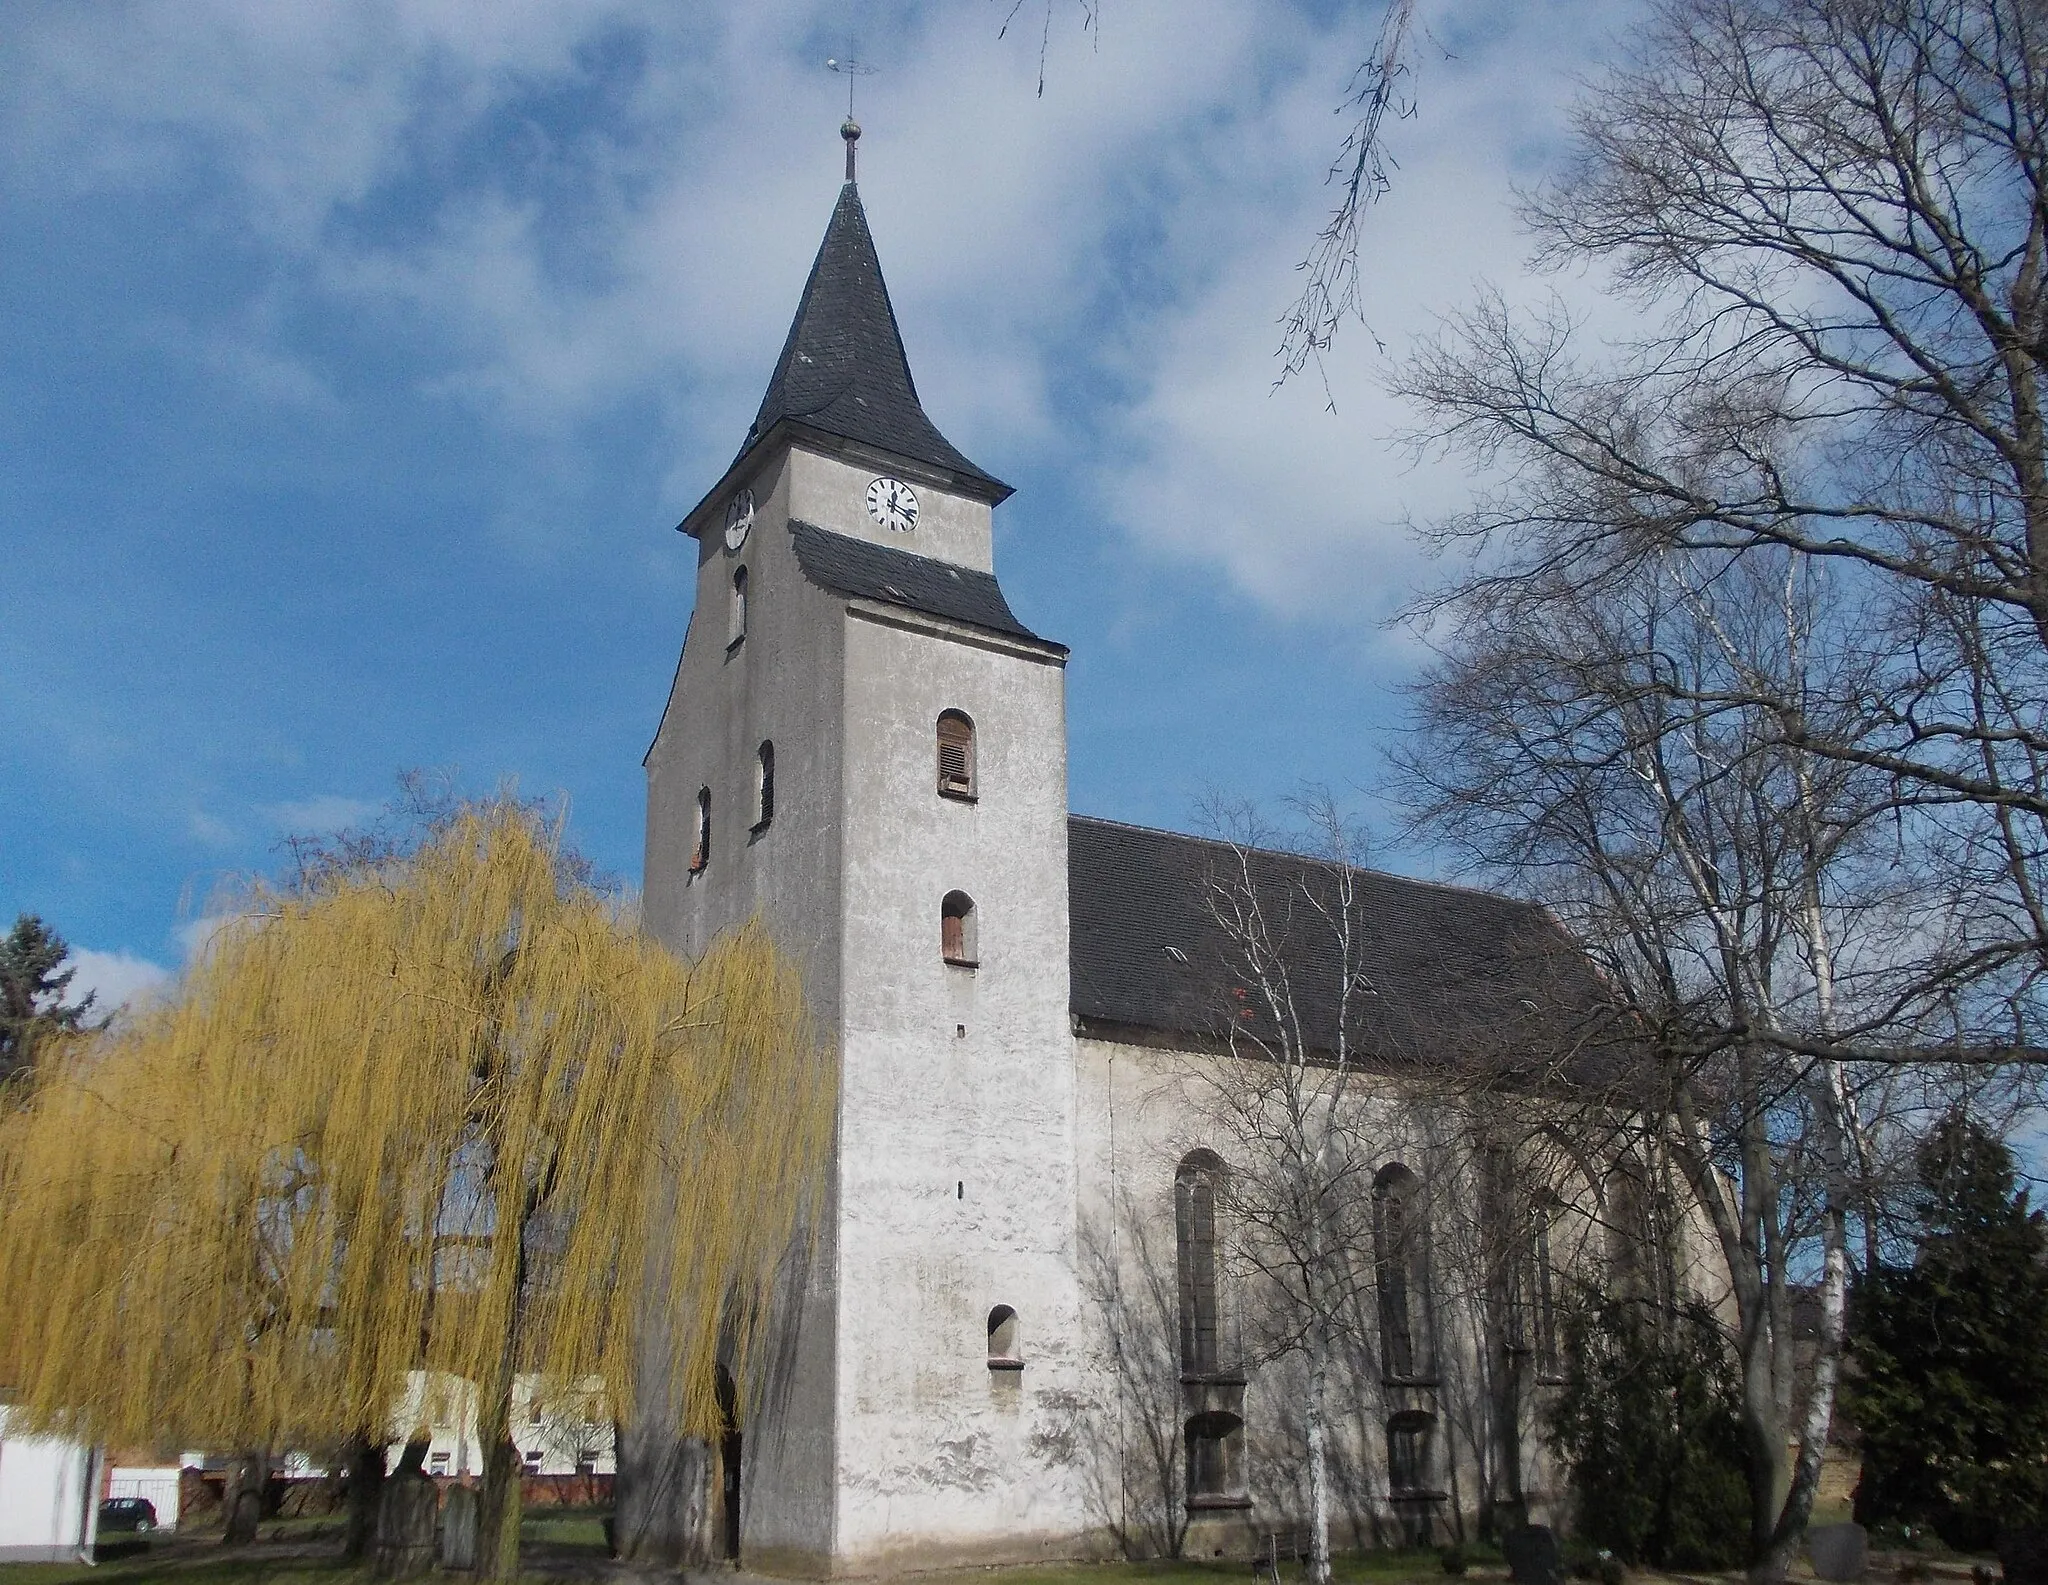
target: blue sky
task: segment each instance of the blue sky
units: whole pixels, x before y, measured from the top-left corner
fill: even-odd
[[[18,1],[0,98],[0,518],[7,548],[0,614],[0,912],[38,911],[81,949],[87,977],[116,997],[178,962],[222,879],[275,864],[281,836],[361,819],[408,766],[454,770],[465,788],[566,794],[576,843],[629,880],[640,873],[642,771],[689,611],[691,558],[671,527],[714,480],[746,430],[837,190],[847,1],[696,5],[674,0]],[[1276,323],[1323,210],[1344,80],[1372,38],[1379,6],[1243,0],[1103,0],[1091,31],[1076,0],[1053,0],[1042,98],[1036,8],[1001,35],[1010,0],[888,5],[862,5],[862,190],[927,409],[956,445],[1019,488],[998,514],[998,574],[1025,621],[1070,645],[1071,802],[1078,811],[1184,828],[1205,790],[1272,801],[1306,780],[1346,789],[1369,815],[1416,646],[1384,619],[1430,573],[1403,522],[1456,504],[1467,482],[1394,444],[1405,418],[1379,391],[1389,358],[1482,283],[1586,297],[1587,283],[1528,280],[1507,199],[1556,157],[1564,104],[1629,14],[1624,0],[1422,1],[1415,114],[1395,131],[1399,185],[1372,221],[1367,327],[1350,327],[1318,381],[1274,389]]]

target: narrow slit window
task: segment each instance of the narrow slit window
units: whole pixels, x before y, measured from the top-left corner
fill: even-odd
[[[695,811],[695,834],[690,863],[691,873],[702,872],[708,865],[710,853],[711,829],[711,794],[709,788],[701,788],[696,798]]]
[[[937,790],[943,796],[972,800],[976,796],[975,773],[975,727],[970,718],[960,711],[948,709],[937,720]]]
[[[762,741],[758,751],[758,769],[755,831],[764,829],[772,822],[775,806],[775,753],[772,741]]]
[[[729,625],[729,646],[738,644],[746,637],[748,622],[749,576],[747,568],[742,565],[733,572]]]
[[[955,891],[947,893],[942,902],[941,919],[941,935],[942,957],[946,963],[974,968],[978,962],[977,951],[976,910],[972,899],[963,892]]]

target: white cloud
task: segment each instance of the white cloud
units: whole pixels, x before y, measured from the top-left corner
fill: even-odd
[[[676,427],[668,494],[685,507],[736,445],[819,236],[836,181],[839,82],[817,60],[844,20],[836,0],[680,8],[665,0],[514,0],[482,9],[441,0],[273,5],[267,0],[143,0],[110,29],[96,12],[40,11],[0,113],[17,179],[166,187],[183,175],[290,278],[433,350],[420,365],[426,390],[477,408],[527,440],[532,468],[572,477],[575,425],[626,397],[660,395]],[[1376,6],[1311,17],[1279,0],[1114,0],[1089,36],[1057,1],[1043,98],[1036,35],[1000,39],[989,7],[939,5],[900,14],[862,49],[885,69],[862,83],[864,193],[927,403],[951,439],[999,472],[1023,450],[1064,452],[1095,473],[1117,524],[1149,553],[1210,564],[1276,610],[1383,613],[1413,576],[1400,515],[1454,503],[1464,484],[1444,468],[1413,469],[1386,441],[1404,420],[1379,389],[1385,358],[1363,326],[1350,327],[1326,364],[1336,415],[1313,377],[1271,394],[1277,325],[1330,194],[1316,183],[1344,126],[1330,114],[1375,25]],[[1368,235],[1367,316],[1392,353],[1483,277],[1513,284],[1524,252],[1507,207],[1508,181],[1556,139],[1573,77],[1635,0],[1566,0],[1509,10],[1472,0],[1440,0],[1420,18],[1416,117],[1392,129],[1401,167]],[[333,387],[270,300],[191,336],[192,353],[253,400],[321,403]],[[548,96],[592,90],[604,44],[633,39],[641,65],[604,82],[601,113],[551,120]],[[545,540],[544,507],[505,531]]]
[[[68,991],[73,1002],[89,991],[96,995],[96,1012],[111,1013],[124,1008],[133,1009],[149,1000],[170,980],[172,971],[164,966],[124,951],[110,953],[75,948],[68,963],[76,972]]]
[[[260,806],[258,813],[276,830],[291,835],[322,835],[358,825],[376,815],[383,807],[382,803],[336,794],[321,794],[302,799]]]

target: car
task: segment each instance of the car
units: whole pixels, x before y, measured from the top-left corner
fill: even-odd
[[[147,1499],[139,1497],[118,1497],[104,1500],[99,1507],[98,1528],[101,1533],[120,1532],[149,1533],[158,1527],[157,1513],[153,1503]]]

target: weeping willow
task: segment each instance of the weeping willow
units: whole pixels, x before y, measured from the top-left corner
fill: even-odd
[[[558,832],[520,805],[504,800],[459,808],[407,857],[347,864],[287,887],[256,886],[170,1001],[117,1034],[78,1043],[45,1065],[22,1103],[0,1118],[0,1364],[17,1418],[94,1441],[275,1449],[410,1432],[391,1423],[412,1371],[474,1383],[484,1446],[503,1444],[514,1376],[530,1373],[582,1404],[598,1381],[616,1419],[629,1419],[640,1371],[664,1369],[684,1434],[716,1435],[721,1362],[746,1392],[757,1373],[776,1270],[806,1221],[832,1123],[831,1067],[807,1017],[798,977],[757,924],[736,931],[687,964],[648,940],[563,864]],[[665,1346],[647,1349],[635,1319],[654,1314]]]

